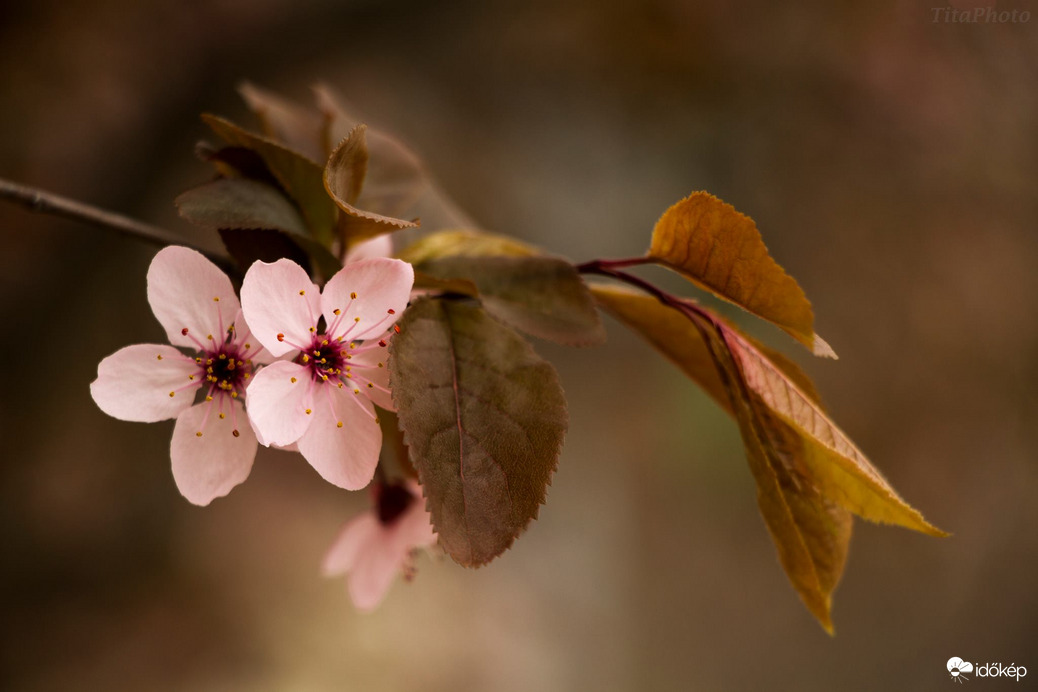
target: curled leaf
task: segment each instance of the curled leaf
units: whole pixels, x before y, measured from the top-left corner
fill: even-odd
[[[389,363],[393,396],[410,454],[418,473],[441,544],[456,562],[466,566],[481,566],[504,552],[537,514],[555,469],[568,422],[565,399],[554,368],[536,355],[519,335],[495,320],[471,301],[422,298],[410,305],[399,323],[401,332],[394,337]]]
[[[680,273],[701,287],[777,325],[820,356],[836,357],[830,346],[814,332],[811,306],[800,286],[771,258],[754,221],[707,192],[695,192],[668,209],[656,224],[647,257]]]
[[[331,154],[324,171],[323,183],[329,196],[344,214],[340,218],[340,229],[348,246],[372,237],[404,228],[417,227],[416,222],[386,216],[362,209],[355,205],[360,197],[368,167],[369,155],[366,143],[366,126],[358,125],[339,144]]]

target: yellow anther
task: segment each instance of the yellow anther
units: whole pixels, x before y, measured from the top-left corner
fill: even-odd
[[[309,328],[310,333],[314,333],[316,332],[316,328],[312,326]]]
[[[322,374],[321,377],[322,381],[326,381],[328,380],[328,376],[324,374]]]
[[[340,389],[344,387],[344,385],[341,381],[337,383],[338,388],[340,388]]]
[[[312,410],[308,408],[304,410],[307,415],[310,415],[312,412]]]
[[[373,388],[373,384],[369,382],[367,385],[368,388]]]
[[[248,342],[244,344],[244,348],[245,350],[249,350],[251,347],[251,343],[248,343]]]
[[[379,368],[383,368],[384,367],[384,363],[382,362],[378,362],[378,364],[377,364]]]
[[[207,335],[207,340],[213,341],[213,337],[212,334],[208,334],[210,335]]]
[[[163,359],[162,356],[163,355],[157,355],[157,360],[161,361]]]
[[[250,379],[251,375],[250,373],[246,373],[243,375],[243,379],[247,380]]]
[[[232,399],[237,399],[238,397],[238,392],[236,391],[232,391],[230,395]]]
[[[214,398],[210,395],[208,395],[204,398],[207,402],[211,402],[213,399]]]
[[[355,322],[358,323],[359,323],[361,319],[358,315],[358,317],[355,317]]]
[[[357,298],[357,296],[356,292],[351,292],[350,296],[352,300]]]
[[[218,297],[214,297],[213,300],[215,302],[219,302],[220,298]]]
[[[343,423],[342,421],[338,421],[337,424],[337,428],[341,428],[343,427]]]
[[[218,414],[220,419],[222,420],[225,419],[225,414],[221,412],[221,413]]]
[[[203,435],[202,431],[198,431],[197,433],[196,431],[196,437],[202,437]]]
[[[293,377],[290,378],[291,383],[293,383],[297,382],[297,378]]]
[[[240,432],[236,429],[232,430],[232,435],[237,438],[238,437],[240,436]]]
[[[175,391],[171,391],[169,394],[169,395],[171,398],[175,396]]]
[[[358,389],[354,389],[354,393],[355,395],[359,395],[360,394],[360,390]]]
[[[355,349],[356,347],[356,343],[352,341],[351,341],[349,345],[350,350],[351,349]]]
[[[308,363],[310,359],[308,355],[303,353],[302,358],[303,363]]]
[[[316,350],[312,352],[315,357],[320,357],[320,355],[321,355],[319,350]]]
[[[341,314],[341,310],[337,308],[333,310],[333,314],[337,316]]]
[[[219,355],[219,359],[224,360],[226,360],[227,357],[225,353],[222,353]]]
[[[323,346],[327,346],[329,343],[330,342],[326,339],[324,339],[321,345]]]
[[[304,296],[305,294],[305,290],[300,290],[299,293],[300,296]]]

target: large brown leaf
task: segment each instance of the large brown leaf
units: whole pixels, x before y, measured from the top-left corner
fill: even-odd
[[[811,306],[800,286],[771,257],[752,219],[736,211],[732,206],[705,192],[696,192],[667,209],[655,226],[648,257],[680,273],[698,285],[779,326],[818,355],[836,357],[830,346],[814,332]]]
[[[538,357],[518,334],[489,316],[473,301],[423,298],[410,305],[399,323],[401,332],[394,337],[389,363],[393,396],[412,460],[417,468],[433,523],[443,546],[455,561],[466,566],[481,566],[506,550],[538,513],[557,463],[568,420],[564,396],[553,366]]]
[[[248,106],[258,117],[264,135],[274,140],[282,142],[290,148],[303,154],[315,162],[322,163],[327,159],[328,153],[323,147],[322,136],[322,118],[317,112],[303,107],[276,94],[246,82],[239,86],[239,92]]]

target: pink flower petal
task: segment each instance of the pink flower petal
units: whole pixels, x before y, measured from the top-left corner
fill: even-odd
[[[378,606],[409,556],[410,548],[401,546],[398,542],[390,540],[383,536],[383,540],[370,542],[347,577],[349,594],[356,608],[362,611],[369,612]]]
[[[312,423],[312,416],[305,413],[313,407],[309,370],[300,365],[287,361],[278,361],[261,369],[252,379],[246,391],[246,400],[248,415],[259,441],[265,445],[285,446],[297,441]]]
[[[389,371],[387,360],[389,355],[388,348],[380,347],[355,354],[348,362],[353,369],[354,376],[371,382],[372,387],[362,386],[360,391],[374,403],[384,409],[395,412],[396,408],[389,391]],[[383,367],[378,367],[380,362]]]
[[[205,344],[209,335],[220,341],[240,308],[239,302],[229,279],[219,268],[197,251],[177,246],[169,246],[159,252],[150,265],[147,278],[148,299],[155,316],[166,331],[171,344],[198,349],[196,340]],[[188,328],[190,336],[181,333],[184,328]]]
[[[361,242],[353,246],[347,253],[344,259],[344,264],[348,264],[366,259],[391,257],[393,250],[393,245],[392,236],[387,233]]]
[[[336,486],[351,490],[358,490],[368,485],[374,474],[381,448],[382,436],[380,427],[374,419],[374,411],[371,402],[347,387],[340,389],[330,384],[319,384],[314,386],[313,421],[298,442],[300,452],[324,479]]]
[[[200,372],[200,367],[172,346],[142,344],[125,347],[102,360],[98,367],[98,377],[90,386],[92,397],[101,410],[109,415],[122,420],[142,422],[154,422],[176,417],[193,403],[195,392],[200,383],[197,376],[193,383],[189,376]]]
[[[256,454],[257,440],[247,421],[242,405],[225,397],[224,418],[219,418],[221,404],[216,401],[198,404],[184,411],[177,419],[171,443],[172,470],[175,481],[182,495],[192,503],[201,506],[208,505],[213,499],[224,496],[248,477]],[[234,430],[238,431],[238,437],[233,434]]]
[[[311,334],[310,328],[316,326],[320,311],[320,291],[301,267],[288,259],[281,259],[274,263],[255,262],[246,273],[241,291],[242,307],[247,324],[255,338],[275,357],[281,356],[291,351],[309,347]],[[279,341],[278,334],[284,334],[284,341]]]
[[[346,524],[325,556],[322,566],[322,572],[327,576],[334,576],[344,574],[354,568],[359,558],[363,556],[372,541],[379,540],[382,536],[382,527],[373,511],[369,510],[353,518]]]
[[[332,336],[338,336],[349,329],[349,339],[362,339],[380,335],[398,319],[407,305],[414,280],[414,272],[410,264],[396,259],[374,258],[349,264],[333,276],[326,284],[321,299],[322,310],[327,323],[331,325],[338,320],[334,312],[337,308],[344,313],[339,321],[340,326]]]

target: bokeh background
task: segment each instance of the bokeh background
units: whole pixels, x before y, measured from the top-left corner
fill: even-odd
[[[1038,680],[1038,483],[1036,423],[1038,378],[1038,17],[1017,24],[935,24],[931,4],[921,0],[860,3],[577,2],[342,2],[330,0],[232,0],[138,3],[121,0],[41,0],[0,6],[0,175],[115,209],[211,243],[176,217],[171,199],[210,174],[192,155],[205,110],[248,121],[234,87],[244,78],[304,101],[317,80],[336,86],[374,123],[399,135],[421,154],[443,188],[482,225],[580,260],[641,254],[658,214],[693,189],[708,189],[755,218],[773,254],[813,299],[818,329],[842,356],[838,362],[813,361],[788,338],[733,312],[740,323],[797,358],[815,378],[831,413],[909,500],[954,537],[941,540],[859,522],[835,606],[836,638],[818,628],[786,581],[759,515],[735,424],[649,348],[613,322],[605,347],[576,351],[536,344],[557,365],[569,398],[572,422],[559,470],[540,518],[508,554],[477,572],[423,557],[415,583],[395,586],[381,609],[368,616],[353,611],[341,582],[321,578],[319,560],[343,522],[366,505],[366,497],[327,486],[298,456],[261,450],[249,482],[204,510],[178,496],[168,467],[169,424],[142,425],[110,420],[93,405],[87,389],[101,358],[128,343],[163,340],[145,300],[145,271],[155,248],[99,230],[0,205],[0,301],[2,396],[0,688],[11,690],[300,690],[795,690],[948,689],[947,658],[1028,666]]]

